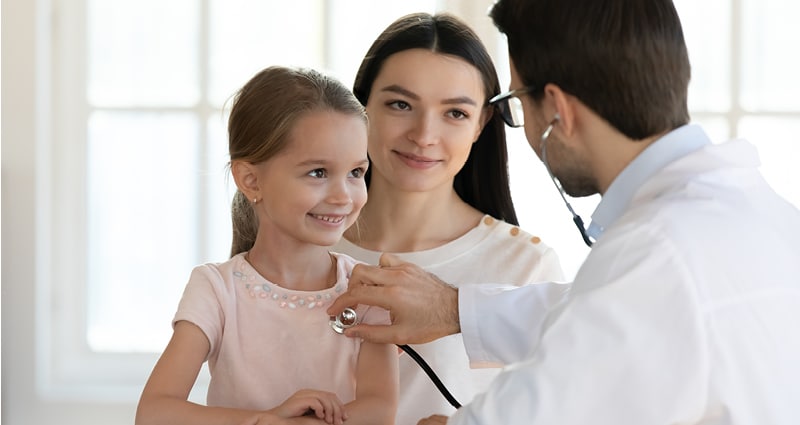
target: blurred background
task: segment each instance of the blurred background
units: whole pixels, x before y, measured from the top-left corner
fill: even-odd
[[[234,191],[227,175],[226,109],[234,92],[259,70],[273,64],[307,66],[329,72],[350,86],[366,49],[385,26],[405,13],[448,11],[467,21],[481,36],[495,60],[503,88],[509,84],[505,42],[486,15],[490,0],[296,0],[289,2],[261,0],[2,0],[2,423],[10,425],[49,424],[132,424],[137,398],[152,367],[171,334],[170,322],[193,265],[226,260],[230,244],[229,201]],[[800,172],[795,160],[800,156],[800,57],[795,53],[800,42],[800,3],[793,0],[677,0],[694,68],[689,100],[693,120],[704,125],[714,141],[743,136],[759,147],[765,177],[790,201],[800,206]],[[522,226],[556,249],[570,278],[588,252],[543,167],[524,139],[523,130],[509,130],[512,191]],[[571,200],[587,223],[599,197]],[[191,398],[204,401],[205,372]]]

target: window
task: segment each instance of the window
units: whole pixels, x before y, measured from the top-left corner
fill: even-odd
[[[118,0],[53,0],[52,94],[53,118],[49,150],[44,156],[51,166],[38,169],[44,203],[36,225],[41,238],[40,251],[38,348],[40,368],[39,388],[54,397],[134,402],[158,354],[171,336],[170,322],[191,268],[200,262],[225,260],[230,246],[229,201],[234,188],[226,176],[226,103],[235,90],[260,69],[271,64],[301,65],[328,71],[350,85],[362,57],[375,36],[396,17],[412,11],[452,10],[472,23],[495,54],[502,83],[509,81],[505,47],[484,14],[489,1],[443,1],[301,0],[290,2],[251,0]],[[791,93],[800,69],[798,56],[788,54],[800,39],[789,17],[798,15],[800,6],[791,0],[711,0],[701,3],[678,0],[694,66],[690,97],[693,119],[708,126],[715,141],[739,135],[752,139],[761,150],[765,173],[778,190],[800,206],[797,171],[789,163],[800,151],[788,138],[800,130],[800,93]],[[559,252],[568,275],[573,276],[587,252],[546,173],[519,130],[510,130],[512,189],[523,226],[540,235]],[[571,201],[587,222],[599,197]]]

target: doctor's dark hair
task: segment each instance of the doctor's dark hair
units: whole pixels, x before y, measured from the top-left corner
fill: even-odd
[[[510,56],[523,84],[535,88],[530,93],[535,102],[543,99],[543,87],[550,82],[577,98],[628,138],[639,140],[668,131],[688,123],[687,93],[690,76],[690,65],[680,20],[671,0],[499,0],[491,10],[490,15],[498,29],[507,35]]]
[[[497,74],[490,56],[479,38],[469,26],[454,16],[447,14],[416,13],[401,17],[386,28],[377,38],[369,49],[358,70],[353,90],[357,98],[363,105],[367,104],[374,83],[385,61],[393,54],[411,49],[424,49],[439,54],[456,56],[475,67],[481,75],[486,100],[500,91]],[[488,110],[492,114],[472,147],[467,160],[454,179],[454,189],[461,199],[480,211],[515,225],[519,225],[510,193],[508,171],[508,157],[504,124],[500,115]],[[365,176],[368,186],[372,172],[368,170]]]
[[[235,96],[228,123],[230,167],[235,160],[257,164],[268,160],[284,149],[290,140],[290,134],[299,119],[312,112],[333,111],[360,117],[367,123],[364,108],[347,87],[337,80],[314,70],[273,66],[259,72],[241,88]],[[231,256],[250,250],[255,242],[258,229],[258,221],[252,204],[241,191],[237,190],[233,198],[231,212],[233,232]]]

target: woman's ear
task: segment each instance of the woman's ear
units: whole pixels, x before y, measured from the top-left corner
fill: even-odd
[[[245,161],[232,161],[231,166],[231,172],[237,187],[247,198],[249,200],[256,202],[261,198],[258,179],[257,167],[253,164]]]
[[[481,113],[480,121],[480,125],[477,130],[475,134],[473,143],[477,142],[478,138],[488,122],[490,121],[494,113],[495,108],[491,105],[487,105],[486,107],[482,108]]]

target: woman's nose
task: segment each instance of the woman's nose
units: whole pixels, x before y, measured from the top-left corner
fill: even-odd
[[[413,126],[408,133],[408,139],[410,140],[419,146],[423,147],[432,145],[437,143],[439,139],[439,131],[435,119],[429,115],[423,114],[416,119]]]

